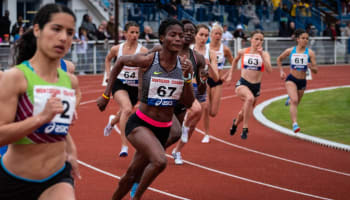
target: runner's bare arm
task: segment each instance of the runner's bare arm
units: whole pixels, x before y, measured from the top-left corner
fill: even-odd
[[[3,73],[0,82],[1,85],[7,85],[0,90],[0,105],[1,109],[0,116],[0,146],[12,143],[18,140],[31,133],[42,125],[46,123],[52,119],[55,115],[62,112],[63,110],[62,104],[59,98],[54,97],[48,100],[48,102],[45,107],[44,111],[35,116],[29,117],[22,121],[15,122],[16,113],[17,109],[18,99],[20,95],[25,93],[27,86],[27,82],[22,72],[16,68],[13,68]]]
[[[113,46],[107,55],[105,59],[105,71],[108,78],[110,74],[111,64],[112,59],[117,56],[117,53],[119,49],[119,45],[115,46]]]
[[[309,53],[311,62],[309,66],[310,70],[315,74],[317,74],[318,70],[318,69],[316,61],[316,57],[314,51],[313,51],[310,49],[309,48]]]

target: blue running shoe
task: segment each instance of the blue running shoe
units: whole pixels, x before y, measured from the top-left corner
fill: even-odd
[[[132,198],[135,196],[139,183],[137,183],[135,182],[132,187],[131,189],[130,196]]]
[[[285,103],[285,106],[289,106],[290,102],[290,97],[288,96]]]
[[[298,133],[300,130],[300,128],[297,123],[294,123],[293,125],[293,129],[294,133]]]

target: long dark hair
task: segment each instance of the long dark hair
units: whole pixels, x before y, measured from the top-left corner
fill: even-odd
[[[33,32],[33,28],[29,28],[16,42],[14,48],[14,64],[17,65],[33,57],[36,51],[36,37],[35,37]],[[35,16],[34,20],[33,21],[33,25],[38,24],[41,31],[47,23],[50,22],[52,14],[59,13],[66,13],[70,15],[74,18],[74,22],[76,19],[75,15],[72,11],[72,10],[65,6],[60,4],[46,4],[45,6],[41,7]]]

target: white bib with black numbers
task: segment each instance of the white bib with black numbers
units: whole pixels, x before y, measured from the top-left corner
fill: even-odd
[[[125,84],[132,86],[138,86],[138,72],[139,68],[137,67],[132,67],[124,66],[122,71],[119,73],[118,78],[120,80]]]
[[[148,98],[148,105],[155,106],[174,106],[175,104],[180,98],[183,88],[184,82],[183,80],[166,78],[158,77],[151,77],[150,85],[149,89]]]
[[[35,85],[33,91],[33,95],[34,100],[33,107],[33,115],[37,115],[43,111],[47,102],[49,98],[56,94],[56,97],[60,98],[62,102],[63,106],[63,112],[55,116],[52,121],[42,126],[35,131],[36,133],[40,133],[58,135],[67,135],[69,126],[71,124],[75,110],[76,97],[75,96],[75,91],[72,89],[57,86]]]
[[[248,70],[250,70],[261,71],[263,62],[261,56],[257,54],[244,54],[244,68]]]
[[[303,53],[293,53],[291,57],[291,68],[297,70],[301,71],[305,71],[307,70],[308,60],[308,55]]]

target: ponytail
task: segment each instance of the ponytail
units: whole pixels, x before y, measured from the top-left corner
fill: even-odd
[[[34,56],[36,49],[36,37],[35,37],[33,32],[33,28],[31,28],[29,29],[21,35],[21,37],[15,42],[14,49],[14,64],[17,65],[21,63],[26,60],[28,60]]]

